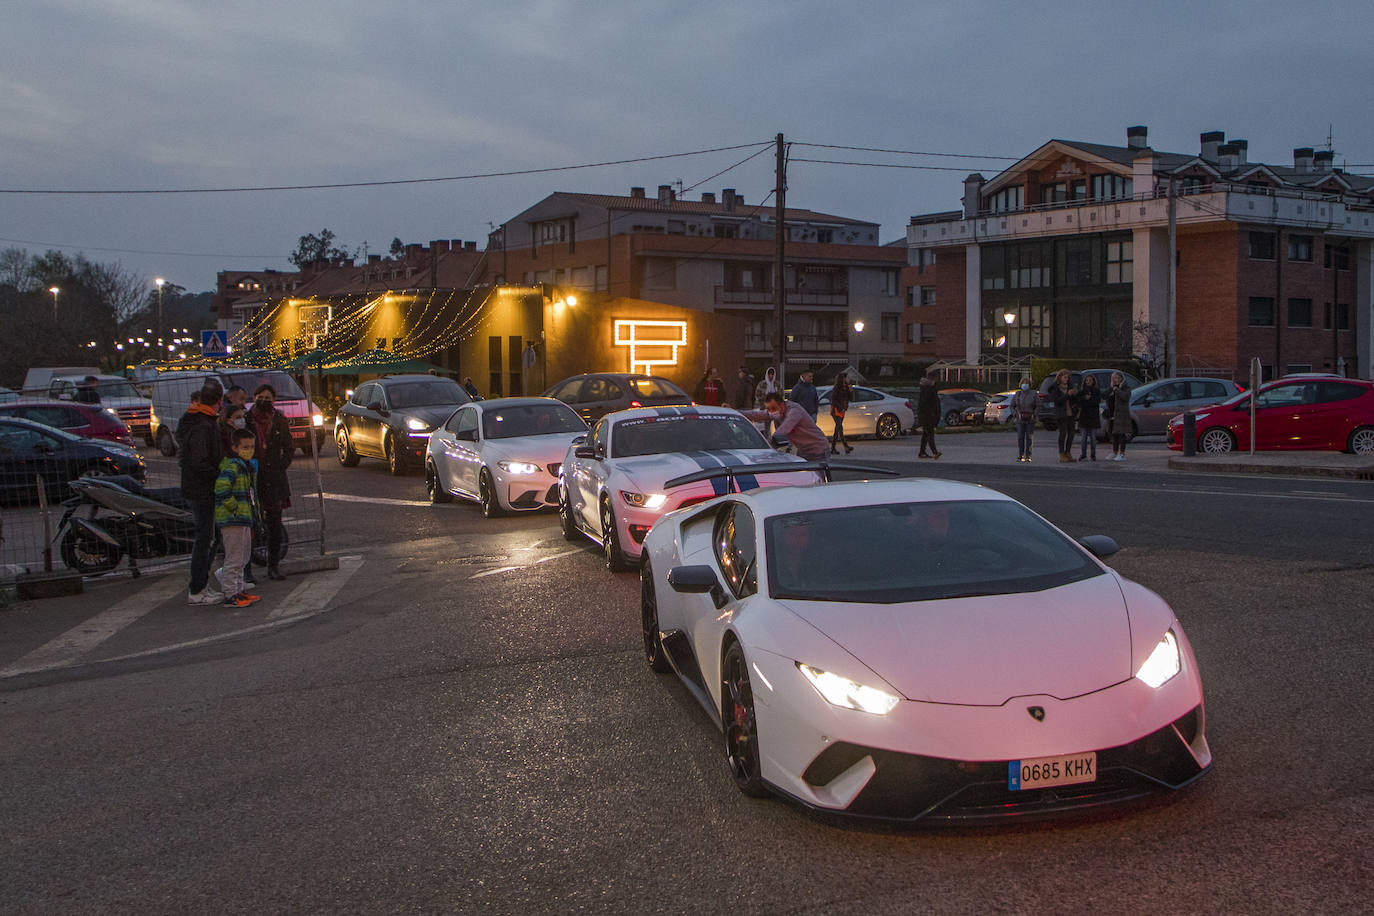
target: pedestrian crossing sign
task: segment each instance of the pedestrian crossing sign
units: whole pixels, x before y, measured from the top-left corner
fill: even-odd
[[[217,329],[201,330],[202,355],[206,357],[228,356],[227,331]]]

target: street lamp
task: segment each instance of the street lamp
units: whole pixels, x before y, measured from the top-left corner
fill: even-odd
[[[862,333],[866,324],[862,320],[858,320],[853,323],[853,327],[856,333]]]
[[[1006,350],[1008,374],[1008,388],[1013,387],[1015,381],[1012,377],[1012,329],[1017,317],[1016,313],[1007,310],[1002,316],[1007,328],[1006,339]]]
[[[60,288],[54,285],[47,290],[52,294],[54,306],[54,319],[57,319],[57,309],[58,295],[60,291]]]
[[[163,288],[166,282],[163,277],[157,277],[154,281],[157,287],[158,299],[156,333],[155,338],[158,343],[159,361],[162,357],[162,350],[161,346],[162,336],[162,321],[163,315],[162,306]]]

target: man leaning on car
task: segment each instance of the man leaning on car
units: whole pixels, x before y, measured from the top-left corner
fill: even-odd
[[[776,427],[772,435],[776,439],[785,439],[791,443],[799,456],[809,461],[824,462],[829,454],[829,442],[817,426],[814,420],[802,406],[793,401],[786,401],[781,392],[770,392],[764,397],[764,410],[745,410],[740,412],[747,418],[758,421],[772,420]]]

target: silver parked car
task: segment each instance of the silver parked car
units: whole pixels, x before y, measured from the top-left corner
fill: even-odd
[[[1194,410],[1223,401],[1244,390],[1231,380],[1203,377],[1163,378],[1146,384],[1132,391],[1130,407],[1132,426],[1131,435],[1165,435],[1170,419],[1185,411]]]
[[[869,435],[882,439],[894,439],[913,428],[915,420],[913,406],[909,400],[875,389],[854,385],[852,389],[851,401],[846,413],[844,424],[847,437]],[[833,435],[834,420],[829,414],[831,385],[818,388],[819,410],[816,422],[822,433],[828,437]]]

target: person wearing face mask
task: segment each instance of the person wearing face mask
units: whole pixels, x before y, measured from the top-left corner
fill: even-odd
[[[1011,399],[1011,414],[1016,423],[1018,443],[1018,462],[1030,462],[1033,442],[1033,434],[1038,406],[1038,393],[1031,388],[1030,378],[1022,377],[1018,390]]]
[[[226,401],[219,416],[218,427],[224,454],[232,454],[234,450],[232,444],[233,435],[236,430],[246,428],[246,420],[247,412],[243,406],[236,406]]]
[[[786,400],[779,390],[765,395],[764,410],[740,411],[747,418],[758,421],[771,421],[776,427],[773,434],[774,439],[785,439],[790,442],[799,456],[809,461],[825,462],[829,455],[829,442],[808,413],[801,405]]]
[[[286,577],[277,568],[281,557],[283,511],[291,505],[287,470],[291,463],[294,450],[288,419],[274,408],[275,390],[268,384],[261,384],[254,392],[254,405],[248,416],[247,426],[255,435],[258,460],[257,489],[259,504],[267,536],[268,578],[280,581]]]

